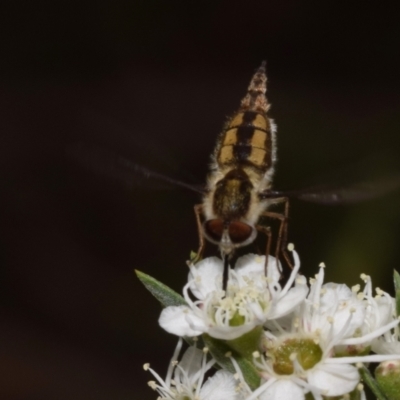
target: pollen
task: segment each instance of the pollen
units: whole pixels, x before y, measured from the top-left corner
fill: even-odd
[[[321,262],[319,265],[320,268],[326,268],[326,266],[324,262]]]
[[[288,251],[292,252],[293,251],[295,247],[293,243],[289,243],[287,249],[288,247]]]
[[[150,367],[150,364],[149,363],[145,363],[143,366],[143,368],[146,372]]]
[[[157,388],[156,382],[154,381],[148,381],[148,385],[151,389],[156,390]]]
[[[351,289],[353,293],[357,293],[359,292],[361,287],[360,288],[360,284],[357,284],[353,286],[352,287]]]

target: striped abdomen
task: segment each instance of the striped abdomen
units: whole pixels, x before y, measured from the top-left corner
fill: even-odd
[[[265,63],[264,62],[254,75],[239,109],[225,127],[218,139],[212,161],[211,170],[208,177],[207,190],[203,200],[203,212],[205,219],[203,230],[205,237],[209,240],[219,245],[223,254],[231,254],[235,248],[251,243],[257,235],[256,225],[262,212],[266,209],[269,203],[260,197],[259,193],[266,189],[271,187],[275,157],[274,125],[267,115],[269,104],[265,95],[266,87]]]
[[[232,167],[251,167],[260,173],[264,173],[273,165],[273,143],[271,122],[265,113],[254,111],[242,111],[240,110],[231,120],[225,128],[221,135],[216,151],[216,161],[219,167],[229,166]]]

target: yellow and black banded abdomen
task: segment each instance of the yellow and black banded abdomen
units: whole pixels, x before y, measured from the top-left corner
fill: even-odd
[[[216,155],[216,161],[221,166],[250,166],[260,171],[265,171],[272,166],[272,151],[271,124],[266,114],[250,111],[238,112],[231,120],[222,133]]]

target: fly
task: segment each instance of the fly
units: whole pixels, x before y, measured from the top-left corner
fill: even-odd
[[[102,172],[116,176],[117,172],[116,167],[123,167],[133,178],[123,180],[132,182],[139,177],[149,178],[189,189],[202,194],[202,202],[194,206],[199,236],[199,247],[195,260],[201,260],[205,245],[205,239],[219,246],[224,263],[223,289],[226,289],[229,271],[228,263],[237,248],[249,245],[257,238],[258,231],[267,234],[266,255],[270,254],[271,234],[269,228],[258,223],[261,217],[277,219],[280,224],[276,242],[275,253],[276,260],[282,255],[289,266],[292,264],[286,250],[289,197],[324,204],[341,204],[357,202],[380,196],[398,187],[400,180],[398,176],[376,183],[347,187],[320,187],[286,191],[272,190],[272,183],[277,152],[276,137],[276,123],[267,115],[270,105],[266,97],[267,83],[264,61],[253,76],[238,110],[225,125],[217,141],[211,160],[210,170],[205,188],[188,184],[161,174],[113,153],[100,149],[88,149],[82,143],[72,151],[74,157],[97,169],[101,168]],[[283,212],[273,212],[269,210],[270,206],[278,203],[283,203]]]

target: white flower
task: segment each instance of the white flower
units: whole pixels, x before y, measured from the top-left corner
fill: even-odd
[[[372,283],[370,277],[362,273],[361,277],[365,283],[364,291],[362,292],[364,300],[366,304],[366,316],[365,327],[367,331],[372,331],[391,322],[396,318],[395,311],[395,299],[393,298],[387,293],[378,288],[376,290],[377,294],[374,298],[372,288]]]
[[[184,354],[180,362],[176,361],[182,346],[182,339],[180,339],[168,369],[167,376],[164,381],[155,371],[150,368],[149,364],[145,364],[144,369],[151,372],[158,382],[150,381],[149,386],[158,392],[160,400],[222,400],[226,399],[233,400],[240,400],[244,399],[232,374],[226,371],[222,370],[217,371],[214,375],[205,381],[205,375],[216,362],[213,360],[207,362],[207,351],[202,351],[194,347],[189,347]]]
[[[375,353],[386,354],[400,354],[400,330],[398,324],[390,331],[385,332],[382,336],[374,340],[371,347]],[[378,294],[375,299],[376,304],[375,309],[376,318],[378,318],[384,321],[389,322],[396,319],[396,313],[395,302],[396,300],[387,293],[379,289],[376,290]]]
[[[308,290],[305,278],[298,274],[300,263],[298,256],[294,251],[295,266],[286,285],[282,288],[279,281],[281,275],[275,258],[270,256],[268,260],[267,276],[265,276],[265,256],[249,255],[240,258],[237,262],[235,268],[229,271],[229,278],[226,292],[222,290],[223,262],[215,257],[205,259],[190,267],[189,279],[183,291],[187,306],[167,307],[162,311],[159,321],[160,325],[167,331],[179,336],[196,336],[206,333],[215,338],[230,340],[235,339],[250,331],[257,326],[261,326],[269,319],[275,319],[291,313],[306,297]],[[192,300],[189,294],[189,289],[196,299]]]
[[[337,357],[337,351],[351,345],[368,346],[373,339],[389,331],[398,324],[398,320],[387,321],[386,316],[373,323],[370,314],[370,308],[378,307],[378,303],[374,304],[368,290],[359,294],[356,287],[353,291],[344,285],[330,284],[323,285],[324,272],[322,268],[311,286],[310,293],[305,301],[292,314],[291,328],[286,322],[285,330],[280,324],[279,320],[270,322],[274,329],[265,333],[265,356],[255,353],[254,362],[260,373],[263,381],[260,387],[249,396],[248,400],[284,399],[303,400],[306,393],[311,392],[315,400],[322,400],[323,396],[339,396],[352,392],[358,386],[360,379],[357,368],[352,364],[364,362],[377,362],[387,360],[390,356],[380,354],[367,356]]]
[[[400,355],[400,345],[398,329],[392,334],[389,332],[382,337],[375,340],[372,344],[372,349],[375,353],[386,354],[395,354]]]

